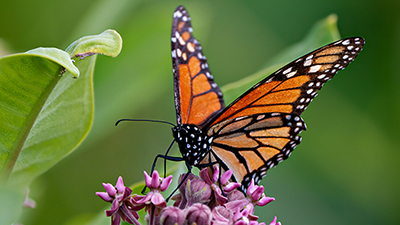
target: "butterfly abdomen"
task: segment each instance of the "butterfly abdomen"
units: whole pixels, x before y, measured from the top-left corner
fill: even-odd
[[[195,125],[191,124],[183,124],[185,125],[177,126],[173,128],[172,127],[173,135],[179,146],[179,148],[184,159],[189,165],[194,166],[198,166],[198,165],[211,149],[211,144],[214,138],[206,135],[208,134],[202,132],[200,128]]]

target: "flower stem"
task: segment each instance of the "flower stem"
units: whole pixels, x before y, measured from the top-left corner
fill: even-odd
[[[122,205],[120,209],[121,209],[121,210],[124,214],[125,215],[126,215],[128,219],[134,223],[136,225],[142,225],[139,222],[134,216],[131,212],[127,207],[126,205]]]

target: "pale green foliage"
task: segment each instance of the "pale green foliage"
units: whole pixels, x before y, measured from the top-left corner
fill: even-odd
[[[23,196],[26,188],[35,178],[50,168],[75,149],[82,141],[87,134],[91,126],[93,118],[93,88],[92,81],[96,55],[74,63],[67,52],[54,48],[37,48],[24,53],[14,54],[0,58],[0,106],[0,160],[1,184],[6,184],[7,188],[0,189],[0,201],[2,206],[12,205],[17,207],[6,207],[0,211],[11,221],[18,215],[18,210],[22,205]],[[73,53],[91,53],[102,54],[114,57],[118,55],[121,49],[122,39],[116,31],[108,30],[99,35],[82,38],[73,44]]]

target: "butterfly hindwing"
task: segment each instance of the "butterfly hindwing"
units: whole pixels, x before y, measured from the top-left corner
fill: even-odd
[[[300,116],[283,113],[263,113],[230,119],[210,127],[208,135],[214,137],[212,148],[213,153],[217,156],[216,161],[223,162],[222,166],[225,170],[232,169],[235,180],[243,184],[242,189],[246,189],[252,177],[257,183],[262,177],[266,175],[266,171],[288,157],[289,157],[293,149],[300,143],[301,139],[298,135],[301,131],[305,130],[306,126]]]
[[[180,5],[175,11],[173,19],[172,33],[171,36],[172,52],[173,70],[174,76],[175,102],[178,125],[185,124],[194,124],[200,126],[204,125],[214,115],[225,107],[221,91],[214,81],[207,64],[206,57],[203,55],[200,43],[193,37],[190,17],[185,9]]]

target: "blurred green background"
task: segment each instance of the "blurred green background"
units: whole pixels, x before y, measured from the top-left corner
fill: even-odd
[[[8,50],[2,54],[26,51],[40,46],[65,48],[73,41],[84,35],[97,34],[108,28],[117,29],[124,41],[121,54],[116,58],[98,57],[94,78],[95,96],[95,120],[91,131],[85,141],[77,150],[39,178],[32,186],[31,195],[37,202],[37,208],[25,210],[22,222],[26,225],[43,224],[76,224],[86,220],[108,206],[95,195],[94,191],[103,191],[102,182],[115,183],[118,176],[123,175],[126,185],[142,180],[142,170],[149,170],[155,155],[164,152],[172,139],[170,127],[161,124],[139,123],[124,123],[115,128],[115,121],[122,118],[138,118],[159,119],[175,122],[172,70],[170,55],[170,33],[173,10],[182,3],[191,15],[194,34],[201,42],[216,82],[221,86],[248,76],[260,70],[281,51],[304,38],[314,23],[334,12],[338,17],[338,26],[342,37],[361,36],[367,40],[362,53],[349,67],[326,85],[303,115],[309,129],[302,133],[303,140],[289,159],[270,171],[262,183],[266,188],[267,195],[275,197],[276,201],[258,211],[262,221],[269,223],[276,214],[283,225],[296,224],[400,224],[400,209],[399,148],[396,143],[399,137],[400,113],[400,78],[398,70],[400,59],[400,1],[392,0],[330,0],[326,1],[314,0],[293,1],[286,0],[242,1],[238,0],[212,1],[162,1],[106,0],[90,1],[74,0],[64,1],[42,0],[2,1],[0,12],[0,45]]]

